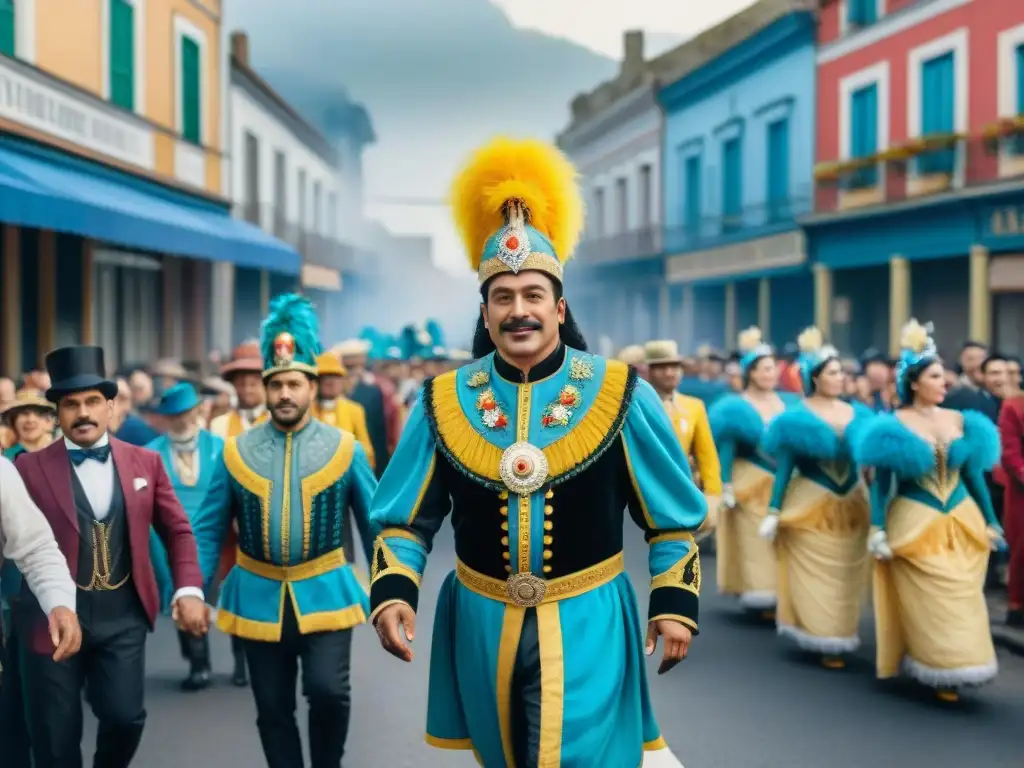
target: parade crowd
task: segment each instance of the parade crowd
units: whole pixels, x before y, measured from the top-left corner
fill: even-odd
[[[59,348],[19,381],[1,379],[0,540],[4,553],[0,717],[4,768],[81,768],[84,694],[99,723],[94,768],[128,768],[144,731],[144,645],[159,615],[171,615],[178,629],[187,691],[211,686],[208,634],[213,627],[232,636],[233,684],[252,688],[257,730],[269,768],[305,766],[296,713],[296,682],[308,701],[308,747],[312,768],[340,768],[348,735],[352,630],[370,622],[386,652],[412,663],[420,585],[435,537],[450,518],[457,559],[436,598],[425,740],[435,748],[470,751],[487,768],[624,768],[675,764],[652,710],[644,660],[662,646],[661,675],[683,660],[699,631],[700,553],[714,548],[718,590],[834,670],[860,645],[860,615],[875,612],[877,677],[909,676],[947,702],[998,674],[984,589],[1009,587],[1009,624],[1021,624],[1024,595],[1024,401],[1019,360],[967,343],[956,362],[941,359],[928,326],[908,322],[897,361],[871,350],[857,363],[847,360],[813,327],[778,352],[752,327],[739,335],[735,354],[680,355],[675,342],[656,340],[622,350],[616,361],[591,354],[562,293],[563,267],[579,236],[583,210],[569,161],[547,144],[500,139],[474,153],[452,187],[455,216],[480,283],[481,310],[471,352],[448,351],[436,322],[387,335],[374,329],[329,348],[309,299],[293,293],[275,297],[258,335],[211,370],[167,359],[110,373],[98,347]],[[642,617],[622,556],[625,514],[642,530],[650,551],[649,611]]]

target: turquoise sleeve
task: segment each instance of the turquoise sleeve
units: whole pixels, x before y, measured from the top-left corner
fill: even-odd
[[[371,505],[377,486],[377,480],[364,447],[356,441],[352,462],[348,471],[351,478],[350,493],[350,503],[368,567],[372,564],[374,544],[370,514]]]
[[[200,569],[203,575],[204,583],[209,588],[216,576],[224,543],[226,539],[233,513],[233,508],[230,476],[222,453],[214,465],[214,475],[208,488],[206,496],[192,519],[192,526],[198,551]]]
[[[884,529],[886,521],[887,509],[891,494],[894,477],[893,470],[877,468],[870,487],[871,521],[872,527]]]
[[[990,492],[984,476],[984,472],[970,461],[962,470],[961,475],[968,492],[980,508],[987,524],[1000,529],[999,522],[996,516]]]
[[[787,450],[779,450],[775,456],[776,467],[769,506],[771,510],[777,512],[781,511],[787,489],[795,468],[795,460],[793,454]]]
[[[717,445],[721,469],[722,482],[725,485],[731,484],[732,480],[731,476],[735,455],[735,442],[732,440],[723,440]]]

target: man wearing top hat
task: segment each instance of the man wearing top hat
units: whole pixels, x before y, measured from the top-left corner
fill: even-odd
[[[168,432],[145,447],[160,455],[177,497],[191,521],[204,503],[223,504],[226,493],[226,481],[222,459],[224,440],[200,428],[200,409],[202,404],[193,385],[183,381],[164,392],[156,409],[167,422]],[[195,691],[208,687],[211,681],[209,641],[207,635],[197,636],[179,628],[178,634],[182,657],[189,662],[189,674],[182,683],[183,690]],[[173,592],[172,576],[166,550],[156,533],[151,531],[151,553],[163,610],[169,610]],[[243,685],[237,678],[245,676],[244,665],[234,673],[236,684]]]
[[[33,501],[46,516],[78,588],[77,607],[83,632],[82,653],[65,663],[55,663],[45,615],[29,596],[23,595],[14,618],[26,647],[23,669],[35,768],[81,768],[82,689],[88,683],[89,701],[99,722],[94,768],[126,768],[131,762],[141,740],[146,714],[144,706],[144,645],[159,610],[159,595],[149,549],[149,528],[155,527],[168,552],[175,589],[172,613],[179,626],[199,636],[207,630],[207,613],[195,542],[190,525],[158,456],[110,437],[107,431],[118,387],[106,378],[102,348],[89,346],[58,348],[46,357],[46,366],[52,381],[45,397],[57,405],[57,416],[64,437],[43,450],[19,456],[17,468]]]

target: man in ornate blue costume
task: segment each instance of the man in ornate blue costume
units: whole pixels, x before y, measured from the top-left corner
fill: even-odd
[[[309,704],[309,739],[312,768],[340,768],[349,723],[351,628],[366,621],[368,598],[345,556],[345,519],[351,506],[369,558],[371,554],[368,509],[377,484],[364,450],[353,435],[311,418],[310,408],[316,398],[316,356],[321,352],[316,315],[307,299],[291,294],[277,297],[260,331],[269,421],[227,441],[222,454],[228,477],[220,500],[205,505],[193,520],[204,578],[213,579],[231,520],[237,520],[239,544],[237,563],[225,579],[221,590],[217,627],[243,640],[258,717],[257,724],[269,768],[303,768],[302,746],[295,718],[296,675],[301,660],[303,689]]]
[[[547,144],[499,139],[478,152],[457,180],[452,194],[456,217],[481,285],[482,304],[474,351],[477,362],[427,381],[373,502],[371,517],[376,530],[371,593],[372,617],[384,648],[407,662],[413,658],[404,636],[412,641],[421,578],[434,536],[451,510],[458,564],[442,586],[435,617],[426,741],[440,748],[473,750],[485,768],[634,768],[642,763],[644,750],[665,749],[649,700],[636,599],[623,563],[623,511],[626,507],[649,541],[652,577],[646,653],[653,654],[659,635],[664,643],[663,673],[684,658],[696,626],[701,567],[692,534],[706,517],[706,502],[691,480],[687,461],[656,393],[626,365],[588,354],[562,295],[563,261],[573,252],[582,222],[582,206],[570,162]]]

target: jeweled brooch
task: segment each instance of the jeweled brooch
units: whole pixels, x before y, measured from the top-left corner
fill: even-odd
[[[569,374],[569,378],[574,381],[588,381],[593,378],[594,372],[593,363],[588,359],[577,357],[570,358]]]
[[[490,429],[502,429],[508,426],[508,418],[498,403],[492,390],[489,388],[479,393],[476,403],[476,406],[481,415],[481,420],[484,425]]]
[[[470,374],[467,381],[468,386],[475,389],[488,384],[490,379],[489,372],[483,369],[478,369]]]

